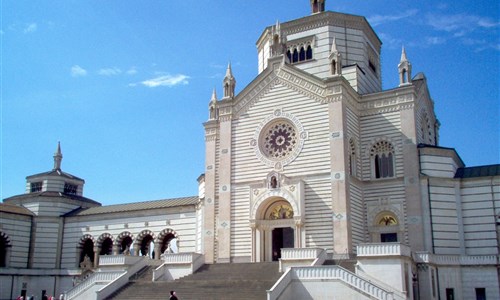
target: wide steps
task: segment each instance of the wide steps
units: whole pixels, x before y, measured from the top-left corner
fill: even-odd
[[[132,281],[123,288],[107,299],[168,299],[170,290],[175,290],[179,298],[183,300],[188,299],[244,299],[249,300],[266,299],[267,295],[265,291],[271,288],[281,275],[278,270],[278,263],[243,263],[239,264],[234,263],[230,264],[215,264],[202,266],[196,273],[171,282],[147,282],[142,280],[138,281]]]

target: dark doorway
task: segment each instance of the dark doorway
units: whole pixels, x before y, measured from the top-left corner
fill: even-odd
[[[154,246],[152,242],[153,241],[153,237],[150,235],[146,235],[142,240],[141,244],[140,253],[141,256],[150,256],[152,258],[154,258]],[[151,256],[150,255],[150,251],[152,253]],[[152,249],[150,248],[153,247]]]
[[[79,263],[83,262],[85,257],[87,255],[92,263],[94,260],[94,244],[92,240],[90,239],[86,239],[83,244],[82,246],[82,250],[80,254],[80,258]]]
[[[101,245],[101,249],[99,254],[102,255],[111,255],[112,253],[113,242],[112,241],[110,238],[105,238]]]
[[[7,265],[7,247],[8,245],[6,239],[2,236],[0,236],[0,267],[6,267]]]
[[[286,228],[275,228],[272,232],[272,260],[277,261],[281,256],[281,248],[294,248],[294,230],[289,227]]]
[[[381,241],[382,243],[397,242],[397,233],[385,233],[381,234]]]

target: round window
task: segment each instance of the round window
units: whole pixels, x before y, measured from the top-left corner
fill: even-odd
[[[292,153],[299,144],[299,138],[295,126],[285,119],[279,119],[269,124],[261,131],[260,144],[261,151],[267,158],[275,161],[284,159]]]

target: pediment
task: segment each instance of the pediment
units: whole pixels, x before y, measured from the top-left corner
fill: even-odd
[[[342,98],[342,94],[340,86],[330,87],[328,88],[324,81],[313,75],[286,64],[280,58],[279,63],[276,59],[274,63],[270,62],[267,69],[257,76],[235,99],[233,110],[233,118],[238,118],[248,110],[255,103],[264,96],[274,87],[281,84],[297,92],[321,103],[331,102]]]

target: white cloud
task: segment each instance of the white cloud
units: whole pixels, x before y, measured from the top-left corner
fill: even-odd
[[[384,45],[391,49],[401,49],[401,48],[404,44],[403,40],[395,38],[388,34],[382,33],[382,32],[378,34],[379,37],[382,41]]]
[[[433,36],[431,37],[426,37],[425,39],[427,44],[430,45],[437,45],[442,44],[446,42],[446,39],[442,37]]]
[[[87,75],[87,71],[78,65],[75,65],[71,67],[71,76],[76,77],[85,76]]]
[[[391,15],[375,15],[367,18],[368,22],[373,26],[375,26],[386,23],[395,21],[413,16],[418,13],[418,9],[411,9],[406,11],[399,14]]]
[[[127,75],[133,75],[137,73],[137,71],[135,67],[133,67],[128,70],[126,72]]]
[[[112,76],[121,74],[123,72],[118,68],[114,67],[112,68],[108,68],[100,69],[98,72],[99,75],[108,76]]]
[[[23,31],[25,34],[30,33],[32,33],[36,31],[37,29],[37,24],[35,23],[29,23],[31,24],[27,24]]]
[[[456,36],[462,36],[476,29],[481,28],[488,29],[498,27],[500,26],[500,22],[495,22],[488,18],[471,15],[463,14],[447,15],[429,14],[426,16],[427,24],[437,30],[451,32]]]
[[[188,80],[191,77],[184,75],[180,74],[172,76],[173,75],[162,75],[155,78],[149,79],[141,82],[141,84],[148,87],[152,87],[165,86],[170,87],[178,85],[186,85],[189,83]]]

